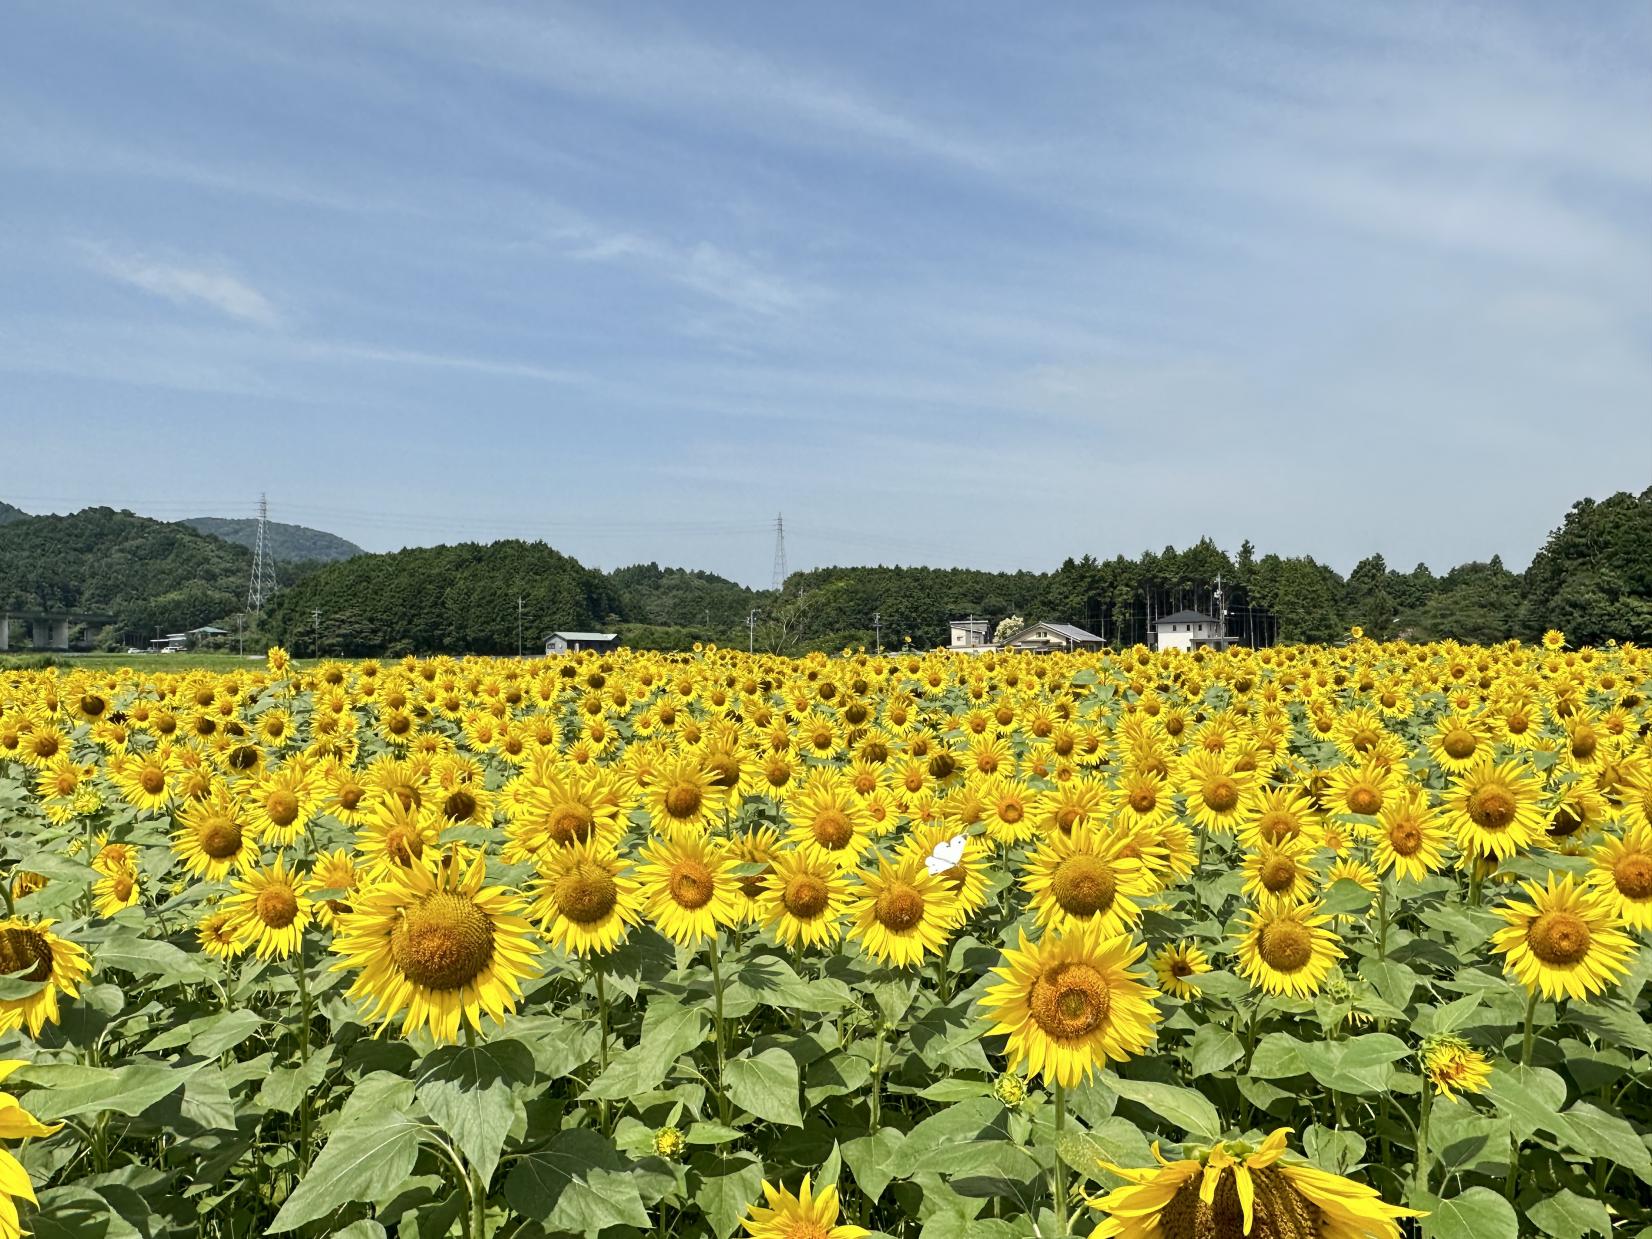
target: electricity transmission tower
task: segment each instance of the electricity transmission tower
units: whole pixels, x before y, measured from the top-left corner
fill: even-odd
[[[787,575],[787,564],[784,540],[783,514],[777,514],[775,525],[775,545],[772,580],[772,589],[777,592],[781,590]]]
[[[273,595],[277,587],[272,552],[267,536],[268,511],[267,494],[261,494],[259,503],[255,545],[247,598],[246,611],[249,617],[257,614],[269,596]],[[242,643],[244,653],[244,627]]]

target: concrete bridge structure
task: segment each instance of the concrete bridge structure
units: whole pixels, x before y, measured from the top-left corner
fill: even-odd
[[[68,632],[71,624],[105,625],[114,621],[112,616],[80,612],[8,610],[0,613],[0,653],[10,648],[11,626],[13,622],[30,625],[33,648],[37,650],[65,650],[69,649]]]

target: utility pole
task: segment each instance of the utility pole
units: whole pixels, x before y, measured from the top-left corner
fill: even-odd
[[[1225,621],[1225,599],[1223,590],[1221,573],[1219,572],[1216,579],[1213,596],[1214,607],[1218,624],[1218,640],[1219,648],[1225,649],[1226,644]]]
[[[875,650],[876,654],[881,654],[881,611],[874,612]]]
[[[749,611],[747,619],[748,633],[748,654],[754,653],[754,642],[755,620],[759,612],[754,608]]]

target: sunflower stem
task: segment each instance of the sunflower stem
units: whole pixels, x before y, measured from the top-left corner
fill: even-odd
[[[1055,1140],[1054,1161],[1051,1181],[1056,1235],[1064,1238],[1069,1235],[1066,1177],[1066,1168],[1061,1156],[1061,1143],[1066,1123],[1067,1100],[1065,1087],[1058,1082],[1054,1089],[1055,1117]]]
[[[599,1074],[606,1071],[609,1063],[609,1024],[604,975],[601,965],[592,958],[590,966],[594,981],[599,1020]],[[599,1128],[606,1134],[609,1124],[609,1108],[607,1099],[603,1098],[598,1101]]]
[[[466,1155],[463,1159],[471,1203],[470,1226],[470,1239],[486,1239],[486,1208],[487,1192],[478,1170]],[[467,1048],[475,1048],[475,1028],[467,1022],[464,1027]]]
[[[1388,932],[1387,902],[1386,898],[1387,878],[1379,878],[1376,903],[1377,919],[1377,955],[1379,960],[1385,960]]]
[[[305,959],[304,938],[300,936],[298,949],[294,954],[294,974],[300,1000],[299,1038],[301,1077],[310,1057],[312,1012]],[[299,1144],[299,1165],[306,1172],[310,1165],[311,1121],[308,1085],[301,1079],[299,1110],[300,1135]]]
[[[717,1067],[717,1087],[720,1122],[726,1127],[731,1120],[725,1075],[726,1071],[726,1048],[724,1026],[724,989],[721,975],[718,942],[718,932],[714,932],[710,942],[709,959],[713,982],[714,1000],[714,1039]]]
[[[870,1132],[875,1136],[881,1129],[881,1086],[884,1061],[884,1028],[881,1020],[877,1026],[877,1034],[874,1044],[874,1051],[869,1102]]]
[[[1432,1102],[1432,1085],[1425,1074],[1420,1103],[1420,1116],[1416,1134],[1414,1174],[1414,1196],[1419,1197],[1428,1192],[1429,1148],[1429,1130]]]
[[[1530,1067],[1534,1048],[1534,1016],[1539,994],[1534,988],[1529,995],[1524,1021],[1521,1064]]]

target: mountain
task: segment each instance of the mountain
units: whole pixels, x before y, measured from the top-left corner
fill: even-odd
[[[28,519],[29,515],[18,508],[0,500],[0,525],[22,520]]]
[[[168,632],[221,621],[239,610],[249,574],[250,553],[245,549],[177,523],[162,522],[100,506],[65,516],[36,516],[0,524],[0,607],[62,609],[112,615],[115,638],[140,644],[161,629]]]
[[[299,525],[270,521],[265,524],[266,543],[275,562],[336,562],[364,554],[362,548],[333,534]],[[195,517],[178,522],[196,530],[251,549],[256,547],[258,522],[254,519]]]
[[[275,596],[262,626],[272,638],[297,651],[335,654],[468,653],[516,653],[519,638],[526,653],[542,652],[544,635],[551,630],[592,630],[616,614],[617,593],[605,576],[540,542],[505,540],[486,545],[471,543],[407,549],[387,554],[365,554],[323,566]]]

